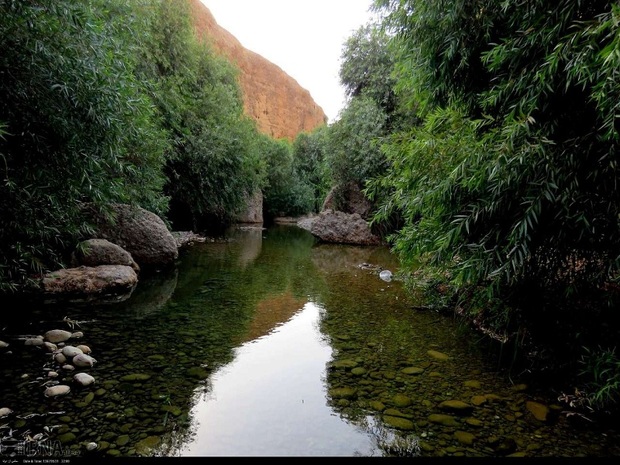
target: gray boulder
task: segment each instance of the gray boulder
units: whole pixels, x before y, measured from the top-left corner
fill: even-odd
[[[299,226],[310,231],[315,237],[324,242],[357,245],[379,245],[381,242],[380,238],[372,233],[369,225],[358,213],[350,214],[328,209],[313,217],[304,219],[298,223]]]
[[[91,209],[92,220],[95,224],[94,238],[102,238],[118,245],[130,253],[133,258],[141,268],[161,268],[171,265],[178,257],[178,248],[175,239],[161,218],[155,214],[139,207],[122,204],[112,204],[112,208],[114,220],[111,221],[96,213]]]
[[[121,265],[130,266],[134,271],[139,272],[140,268],[131,255],[131,254],[119,246],[105,239],[89,239],[79,244],[72,256],[72,266],[77,267],[81,266],[92,267],[103,265]]]

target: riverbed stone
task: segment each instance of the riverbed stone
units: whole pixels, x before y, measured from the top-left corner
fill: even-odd
[[[385,404],[380,401],[379,401],[374,400],[369,402],[369,406],[374,410],[381,412],[386,408]]]
[[[44,392],[45,397],[55,397],[64,395],[68,394],[71,390],[69,386],[65,385],[55,385],[57,386],[52,386],[47,388]]]
[[[361,367],[356,367],[351,370],[351,374],[355,375],[356,376],[362,376],[367,373],[367,370],[365,368]]]
[[[200,380],[205,379],[209,377],[209,371],[204,368],[200,367],[192,367],[187,370],[187,374],[192,378]]]
[[[71,338],[71,332],[59,329],[56,329],[48,331],[44,334],[44,339],[52,343],[56,343],[64,342]]]
[[[148,374],[140,373],[135,373],[131,374],[125,375],[120,378],[121,381],[128,382],[141,382],[149,380],[152,377]]]
[[[463,384],[466,388],[467,387],[474,389],[480,389],[481,387],[481,382],[477,380],[468,380],[463,383]]]
[[[439,424],[445,426],[457,426],[459,424],[453,416],[444,414],[432,414],[428,416],[428,421],[432,423]]]
[[[418,375],[423,374],[425,370],[423,368],[417,367],[407,367],[403,369],[400,371],[404,374],[409,375]]]
[[[125,435],[118,436],[115,442],[116,445],[120,447],[125,446],[130,440],[130,439],[129,435],[123,434]]]
[[[137,442],[135,449],[137,454],[142,455],[146,455],[150,453],[152,449],[156,447],[160,444],[161,440],[159,436],[149,436]]]
[[[340,387],[338,388],[334,388],[329,390],[329,394],[332,398],[337,399],[342,399],[340,398],[349,399],[355,398],[357,394],[357,390],[355,388],[347,387]]]
[[[76,435],[72,432],[68,432],[58,436],[58,440],[63,444],[65,444],[73,441],[76,439]]]
[[[471,433],[463,431],[456,431],[454,434],[455,437],[459,442],[460,443],[464,445],[472,445],[475,439],[475,436]]]
[[[331,363],[332,367],[337,368],[353,368],[357,367],[358,363],[356,361],[347,359],[342,359],[344,360],[338,360]]]
[[[485,404],[487,401],[487,397],[483,395],[476,395],[471,398],[471,403],[475,406],[479,406]]]
[[[448,411],[455,413],[462,414],[470,414],[473,410],[473,406],[462,401],[458,400],[448,400],[440,403],[439,408],[443,410]]]
[[[399,393],[395,395],[394,395],[392,399],[393,404],[398,407],[407,407],[411,405],[412,403],[412,399],[407,396],[403,394]]]
[[[404,430],[413,430],[415,426],[412,421],[405,418],[395,416],[385,415],[384,414],[383,419],[384,423],[397,429]]]
[[[427,354],[434,359],[440,361],[446,361],[450,359],[450,356],[444,353],[434,350],[429,350],[428,349]]]
[[[549,408],[547,406],[537,402],[531,401],[526,401],[526,409],[538,420],[543,422],[547,420],[549,412]]]

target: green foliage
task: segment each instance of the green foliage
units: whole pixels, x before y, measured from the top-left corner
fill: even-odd
[[[387,12],[386,25],[395,32],[395,43],[399,48],[399,96],[416,108],[425,119],[424,125],[392,136],[385,149],[392,170],[374,185],[392,191],[379,214],[379,219],[397,208],[407,223],[393,238],[396,249],[407,260],[420,256],[430,264],[446,270],[448,279],[464,290],[484,293],[491,300],[500,296],[533,314],[539,309],[561,308],[562,297],[601,293],[605,283],[617,278],[620,261],[620,213],[618,175],[618,108],[620,43],[618,37],[620,8],[608,2],[541,1],[527,2],[434,2],[378,0],[375,5]]]
[[[361,27],[350,36],[345,43],[341,56],[341,65],[339,73],[340,80],[347,94],[351,98],[365,96],[373,100],[388,115],[394,112],[396,105],[396,100],[394,88],[396,82],[392,75],[394,68],[394,56],[388,48],[389,38],[382,29],[375,25],[369,24]]]
[[[378,105],[371,99],[367,97],[357,97],[352,99],[338,120],[329,127],[327,161],[333,180],[337,184],[343,185],[353,182],[359,186],[363,187],[366,181],[385,172],[386,166],[385,158],[380,149],[377,140],[385,134],[386,115]]]
[[[65,0],[43,0],[36,2],[3,1],[0,6],[0,119],[5,124],[1,141],[2,176],[0,188],[0,214],[2,221],[0,232],[0,290],[9,290],[48,268],[61,265],[66,251],[87,228],[80,214],[80,203],[91,202],[100,205],[110,202],[138,203],[158,213],[165,212],[166,200],[160,193],[163,180],[161,170],[165,139],[158,128],[153,108],[133,73],[131,54],[118,37],[123,29],[122,23],[108,23],[103,14],[90,3]]]
[[[311,133],[302,133],[298,135],[293,144],[293,164],[296,174],[303,183],[308,184],[312,191],[313,202],[312,212],[319,212],[326,196],[331,186],[331,180],[328,165],[327,167],[326,156],[328,148],[328,138],[329,130],[328,126],[322,126]]]
[[[615,349],[604,349],[600,347],[596,351],[584,347],[585,353],[579,361],[582,366],[582,370],[580,374],[586,382],[586,394],[590,404],[594,410],[598,410],[617,409],[620,399],[620,359],[616,356]]]
[[[264,211],[267,217],[288,216],[298,216],[308,213],[313,210],[315,199],[313,192],[313,188],[307,179],[302,178],[294,163],[293,147],[290,142],[283,140],[275,141],[264,135],[261,147],[261,153],[267,162],[267,182],[263,192],[264,196]]]
[[[169,135],[171,147],[167,154],[166,172],[168,179],[165,190],[171,199],[171,218],[175,228],[204,230],[213,225],[232,221],[245,206],[246,194],[253,192],[262,181],[262,166],[256,148],[257,132],[254,123],[244,116],[240,90],[236,80],[236,72],[230,63],[214,55],[207,45],[196,38],[191,23],[188,3],[168,0],[159,0],[151,31],[152,43],[143,51],[147,65],[141,71],[145,79],[153,83],[152,96],[161,114],[163,127]]]

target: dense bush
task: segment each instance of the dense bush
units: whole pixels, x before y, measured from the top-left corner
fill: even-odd
[[[2,181],[0,185],[0,290],[11,289],[42,270],[61,265],[66,251],[87,227],[80,215],[80,203],[135,202],[162,214],[167,204],[160,191],[164,181],[161,171],[166,140],[159,128],[150,100],[144,95],[134,74],[129,50],[116,37],[124,27],[119,23],[107,23],[101,12],[90,3],[65,0],[43,0],[36,2],[5,1],[0,4],[0,121],[3,125],[3,134],[0,140],[0,160]]]

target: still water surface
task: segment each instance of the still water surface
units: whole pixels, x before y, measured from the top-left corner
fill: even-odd
[[[502,373],[474,335],[450,318],[416,308],[397,281],[385,282],[379,278],[378,269],[397,271],[397,262],[386,248],[318,245],[310,234],[294,226],[278,226],[264,230],[232,230],[225,241],[194,245],[182,253],[177,269],[142,281],[128,301],[112,304],[40,304],[30,308],[10,303],[3,313],[0,339],[11,343],[0,352],[0,403],[14,412],[0,420],[0,442],[15,448],[37,434],[41,444],[61,444],[62,452],[83,456],[416,456],[619,456],[618,431],[574,421],[566,416],[556,394]],[[89,344],[98,363],[85,371],[97,378],[94,385],[81,387],[39,347],[25,346],[23,339],[57,328],[68,329],[64,316],[78,323],[71,329],[83,331],[83,337],[68,342]],[[41,393],[54,381],[72,386],[67,396],[47,398]],[[60,374],[50,382],[48,371]]]

